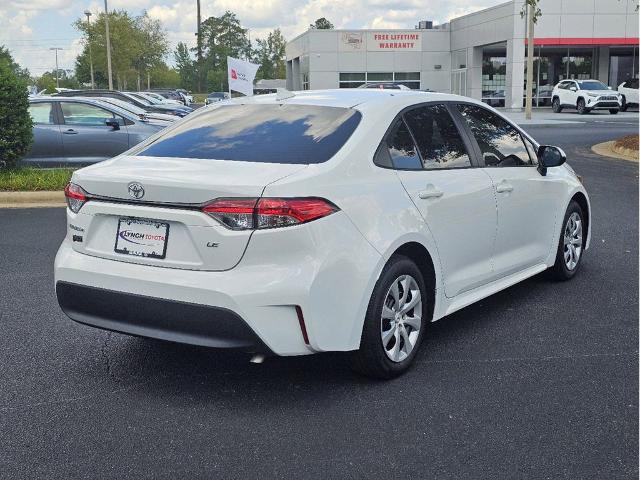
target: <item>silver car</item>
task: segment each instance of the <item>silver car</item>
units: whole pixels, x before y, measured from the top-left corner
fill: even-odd
[[[34,143],[30,151],[22,161],[28,164],[61,164],[76,163],[87,164],[106,160],[127,150],[165,127],[165,122],[150,122],[115,105],[105,103],[97,99],[66,97],[42,97],[29,99],[30,105],[29,109],[33,122]]]

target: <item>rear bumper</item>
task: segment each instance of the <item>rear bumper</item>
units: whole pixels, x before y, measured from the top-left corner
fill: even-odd
[[[182,343],[220,348],[235,348],[253,352],[272,353],[241,317],[228,309],[163,299],[64,282],[56,282],[56,293],[59,304],[66,315],[74,321],[106,330]]]

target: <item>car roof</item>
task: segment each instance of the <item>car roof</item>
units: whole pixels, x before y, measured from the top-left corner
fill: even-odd
[[[129,111],[122,108],[115,104],[104,101],[99,97],[93,97],[71,96],[71,97],[55,95],[56,96],[46,96],[30,97],[29,101],[33,103],[48,101],[47,102],[53,101],[58,102],[86,103],[110,109],[122,116],[126,117],[131,120],[139,120],[138,116]]]
[[[387,106],[438,101],[465,101],[475,103],[481,103],[476,100],[456,95],[412,90],[378,89],[329,89],[327,90],[309,90],[290,92],[294,95],[284,99],[278,99],[278,94],[270,94],[247,97],[238,97],[231,100],[226,104],[269,104],[267,103],[325,106],[348,108],[365,105],[368,107]]]

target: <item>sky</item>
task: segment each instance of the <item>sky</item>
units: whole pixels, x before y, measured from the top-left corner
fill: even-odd
[[[324,16],[338,28],[413,28],[419,20],[432,20],[436,23],[443,23],[453,18],[504,2],[504,0],[249,0],[201,0],[202,17],[217,16],[228,10],[235,12],[244,28],[249,28],[251,41],[264,37],[275,28],[280,28],[286,39],[291,39],[305,31],[314,20]],[[80,17],[85,18],[83,12],[87,10],[97,13],[104,10],[103,0],[0,0],[0,45],[8,47],[15,59],[23,67],[27,67],[35,77],[55,68],[55,57],[50,48],[59,46],[58,59],[60,68],[73,69],[75,57],[83,50],[83,39],[71,24]],[[191,46],[195,45],[196,13],[196,0],[108,0],[109,9],[127,10],[130,14],[137,15],[146,10],[150,17],[161,20],[168,34],[171,51],[180,40]],[[166,59],[169,64],[173,64],[173,54]]]

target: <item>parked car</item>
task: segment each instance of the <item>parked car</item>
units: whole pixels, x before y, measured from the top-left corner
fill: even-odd
[[[30,151],[23,160],[26,164],[47,165],[73,163],[93,163],[111,158],[127,150],[166,126],[167,122],[151,122],[115,105],[109,104],[99,99],[54,97],[43,96],[29,99],[29,111],[33,120],[33,131],[34,141]]]
[[[130,103],[110,97],[94,97],[96,100],[117,106],[137,116],[141,119],[153,124],[164,126],[168,126],[180,118],[174,115],[149,112]],[[76,98],[82,98],[81,96]]]
[[[181,94],[184,98],[185,102],[185,105],[190,106],[193,102],[193,96],[187,90],[183,89],[176,89],[177,92]]]
[[[225,100],[230,98],[230,96],[228,92],[211,92],[205,99],[205,105],[216,103],[220,101]]]
[[[636,77],[636,79],[630,79],[624,82],[618,86],[618,91],[622,96],[622,103],[621,110],[626,111],[630,105],[637,106],[639,105],[639,95],[638,91],[639,85],[639,81]]]
[[[409,368],[424,337],[427,324],[549,268],[556,278],[567,280],[575,276],[591,239],[590,206],[586,190],[558,147],[542,145],[500,113],[478,101],[454,95],[399,91],[345,89],[297,92],[286,97],[267,95],[232,100],[202,109],[112,161],[75,171],[66,191],[68,232],[55,259],[55,283],[58,302],[69,318],[98,328],[202,346],[240,348],[264,354],[301,355],[327,351],[351,351],[355,368],[368,375],[390,379]]]
[[[363,89],[384,89],[405,90],[411,90],[410,88],[402,84],[393,82],[373,82],[369,83],[366,83],[357,87]]]
[[[143,97],[148,101],[154,104],[158,104],[183,105],[183,103],[177,100],[168,99],[156,93],[152,92],[136,92],[136,94]]]
[[[183,117],[194,110],[190,108],[180,105],[154,105],[149,102],[124,92],[109,90],[74,90],[59,93],[58,96],[73,97],[109,97],[118,99],[132,104],[149,112],[162,113]]]
[[[505,89],[497,89],[484,97],[485,102],[489,105],[493,107],[505,107]]]
[[[184,104],[185,101],[182,95],[178,92],[174,90],[166,89],[156,89],[152,90],[153,93],[157,93],[165,98],[174,100],[178,101],[183,104]]]
[[[563,80],[554,87],[552,94],[552,108],[555,113],[559,113],[565,108],[575,108],[579,114],[586,114],[593,110],[602,109],[609,110],[610,114],[617,114],[622,105],[621,95],[610,88],[598,80]]]

